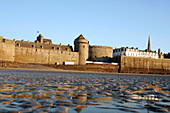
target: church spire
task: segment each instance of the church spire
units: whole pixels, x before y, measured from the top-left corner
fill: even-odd
[[[149,34],[148,46],[147,50],[150,51],[151,51],[151,47],[150,40],[150,36]]]

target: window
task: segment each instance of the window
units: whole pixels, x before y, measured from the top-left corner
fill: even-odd
[[[35,47],[33,44],[32,47]]]
[[[43,46],[40,46],[40,48],[43,48]]]
[[[52,49],[55,49],[55,47],[52,47]]]
[[[85,45],[83,45],[83,48],[85,48]]]
[[[66,48],[66,51],[68,51],[68,48]]]
[[[60,50],[59,46],[58,48],[57,46],[57,50]]]
[[[19,42],[18,44],[17,42],[17,46],[20,46]]]

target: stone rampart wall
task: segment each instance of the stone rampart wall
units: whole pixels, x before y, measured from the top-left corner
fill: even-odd
[[[16,45],[15,52],[15,62],[30,63],[46,64],[48,64],[48,50],[42,49],[29,48],[23,47],[17,47]]]
[[[12,61],[13,62],[14,61],[15,51],[15,41],[6,39],[3,39],[2,35],[0,38],[0,61]]]
[[[170,59],[157,59],[149,58],[145,58],[139,57],[141,58],[136,57],[122,56],[121,57],[119,63],[120,61],[120,72],[131,73],[151,73],[160,74],[158,73],[163,74],[170,74]]]
[[[63,62],[75,62],[73,63],[78,64],[79,54],[76,52],[65,51],[53,50],[46,49],[32,48],[22,47],[16,46],[15,49],[15,62],[29,63],[46,64],[55,64],[57,61],[59,64],[63,64]]]
[[[113,48],[112,47],[104,46],[90,46],[89,51],[89,56],[90,60],[107,61],[106,62],[110,59],[108,58],[111,58],[113,57]]]

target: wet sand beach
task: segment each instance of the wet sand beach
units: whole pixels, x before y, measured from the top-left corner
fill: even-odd
[[[156,74],[144,74],[128,73],[118,73],[104,72],[100,72],[88,71],[72,70],[67,70],[52,68],[44,66],[42,67],[39,65],[37,65],[41,67],[34,67],[36,68],[30,67],[31,68],[26,67],[24,68],[18,67],[20,68],[16,67],[18,68],[5,67],[7,68],[1,67],[0,66],[0,70],[12,71],[12,72],[16,71],[14,72],[35,72],[40,73],[38,72],[42,73],[40,72],[53,73],[79,73],[84,74],[82,73],[87,74],[97,74],[106,75],[104,74],[109,75],[114,75],[112,74],[117,75],[136,75],[134,76],[139,75],[143,75],[158,76],[170,76],[168,73],[168,75]]]
[[[130,112],[143,113],[166,112],[170,112],[170,76],[164,75],[144,75],[130,74],[98,73],[73,71],[53,70],[26,70],[0,69],[0,112],[5,113],[40,113],[38,112],[45,113],[58,113],[88,113],[86,112],[102,113],[106,112],[109,113],[114,112],[119,113]]]

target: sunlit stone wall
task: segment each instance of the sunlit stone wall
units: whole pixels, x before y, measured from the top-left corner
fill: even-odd
[[[3,39],[2,35],[1,37],[0,35],[0,61],[9,61],[13,62],[14,61],[15,51],[15,40]]]
[[[170,73],[170,59],[161,59],[145,58],[138,57],[126,56],[121,56],[120,61],[119,59],[120,65],[120,72],[141,73]]]
[[[56,63],[63,64],[63,62],[74,62],[74,64],[78,64],[79,55],[78,52],[65,51],[55,50],[35,48],[31,48],[23,47],[16,46],[15,51],[15,62],[28,63],[46,64],[54,64]]]

